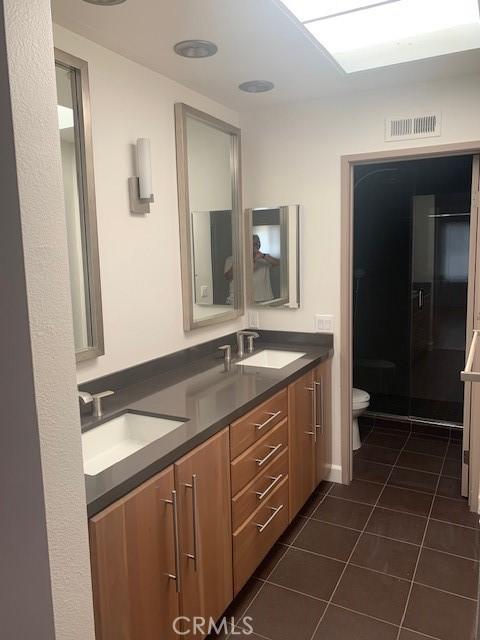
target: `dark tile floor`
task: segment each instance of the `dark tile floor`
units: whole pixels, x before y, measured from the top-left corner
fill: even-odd
[[[460,496],[461,444],[448,434],[443,438],[424,433],[364,428],[362,448],[354,455],[354,479],[349,487],[323,483],[225,614],[235,618],[237,626],[221,638],[242,636],[242,617],[250,616],[254,633],[247,636],[253,639],[286,640],[473,640],[476,636],[480,535],[479,518],[469,512],[466,501]]]

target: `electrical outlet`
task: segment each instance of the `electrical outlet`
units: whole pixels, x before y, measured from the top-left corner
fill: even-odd
[[[322,332],[333,333],[333,315],[320,315],[316,314],[314,318],[315,322],[315,332]]]
[[[258,311],[253,310],[249,310],[248,313],[248,324],[249,328],[254,329],[259,329],[259,315]]]
[[[203,299],[204,298],[208,297],[209,293],[208,292],[208,285],[201,285],[200,290],[200,295]]]

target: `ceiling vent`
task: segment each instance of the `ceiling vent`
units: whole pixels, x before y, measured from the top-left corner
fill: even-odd
[[[405,140],[441,136],[441,112],[429,113],[431,114],[400,117],[390,117],[385,119],[385,141]]]

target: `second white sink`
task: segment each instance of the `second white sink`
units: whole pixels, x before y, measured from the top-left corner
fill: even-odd
[[[185,423],[172,419],[138,414],[127,412],[81,434],[82,441],[84,468],[84,474],[93,476],[108,468],[169,433]]]
[[[277,350],[266,349],[253,355],[235,363],[235,364],[245,366],[260,367],[273,368],[277,369],[282,368],[306,354],[303,352],[297,352]]]

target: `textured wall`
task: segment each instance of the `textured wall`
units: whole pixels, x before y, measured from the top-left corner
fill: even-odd
[[[22,536],[38,535],[42,510],[38,494],[43,487],[35,457],[34,408],[39,438],[56,640],[94,640],[86,512],[68,274],[66,233],[60,158],[49,0],[3,0],[16,158],[27,302],[31,345],[23,343],[23,353],[28,346],[33,362],[33,390],[27,373],[32,370],[21,351],[25,385],[19,379],[8,400],[15,405],[1,429],[14,436],[7,453],[11,455],[9,463],[17,473],[5,480],[12,494],[19,494],[5,520],[18,516],[17,510],[31,504],[30,519],[22,525],[28,530],[18,532],[17,546],[22,546]],[[53,638],[40,624],[48,612],[40,594],[37,599],[43,613],[26,609],[21,594],[18,599],[18,631],[4,637],[21,640]],[[46,571],[40,550],[28,557],[29,548],[22,549],[30,563],[30,574],[24,586],[27,593]],[[2,269],[2,278],[21,278],[21,266],[13,261]],[[17,313],[18,331],[22,328],[21,308]],[[19,211],[8,207],[4,211],[13,217]],[[43,599],[48,599],[49,589],[44,589]],[[29,418],[31,423],[27,432],[24,423]],[[2,585],[9,581],[2,573]],[[2,638],[5,631],[2,615]],[[11,339],[19,339],[15,331]]]

